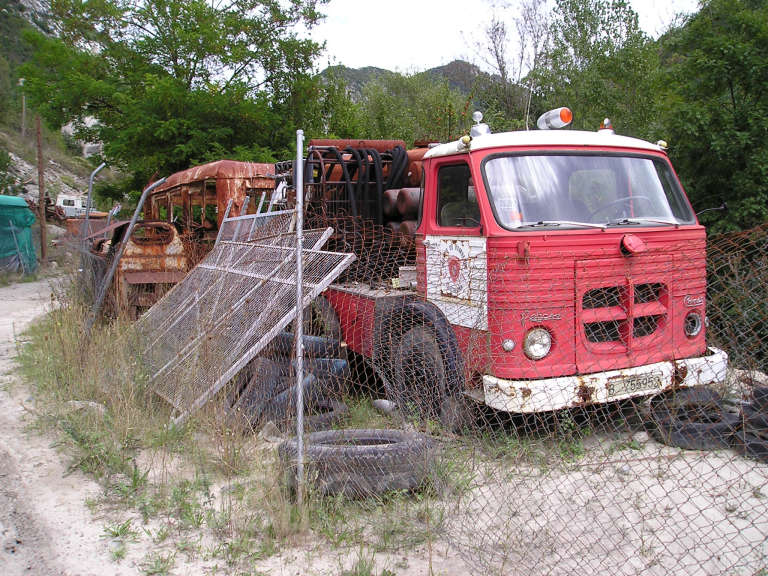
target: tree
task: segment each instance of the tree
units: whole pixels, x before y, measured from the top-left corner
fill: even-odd
[[[551,26],[551,42],[543,56],[543,64],[533,75],[543,109],[566,105],[574,109],[574,127],[595,130],[605,116],[611,117],[615,126],[625,133],[637,136],[651,137],[657,127],[654,118],[658,77],[658,59],[654,45],[640,29],[637,15],[625,0],[557,0]]]
[[[518,128],[526,125],[525,117],[528,112],[528,104],[530,96],[531,82],[541,63],[541,56],[548,44],[550,32],[545,11],[547,7],[545,0],[521,0],[516,3],[517,13],[509,23],[495,12],[485,30],[485,35],[478,45],[478,51],[485,65],[493,71],[494,75],[481,84],[483,104],[488,107],[492,116],[495,112],[501,115],[505,124],[511,124]],[[509,13],[512,8],[509,2],[502,2],[500,6],[504,13]]]
[[[145,181],[155,173],[166,174],[196,163],[225,155],[267,161],[290,150],[293,118],[284,115],[296,93],[294,86],[308,79],[312,60],[321,46],[298,36],[297,26],[311,27],[320,17],[316,7],[326,0],[230,0],[224,3],[213,0],[54,0],[51,5],[61,27],[61,39],[35,34],[27,35],[34,49],[33,61],[25,69],[32,101],[54,126],[74,120],[80,137],[103,142],[105,156]]]
[[[672,31],[662,40],[669,90],[665,95],[664,119],[670,130],[670,153],[697,209],[717,206],[721,199],[729,201],[729,214],[707,213],[702,219],[714,232],[750,227],[768,220],[768,2],[757,0],[705,0],[698,12],[683,27]]]
[[[369,82],[364,86],[360,107],[361,130],[369,138],[399,138],[410,144],[417,140],[446,141],[457,138],[469,130],[469,108],[472,96],[466,97],[449,86],[447,82],[432,78],[425,73],[408,76],[393,74]]]

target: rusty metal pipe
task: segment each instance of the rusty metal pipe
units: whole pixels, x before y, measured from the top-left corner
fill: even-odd
[[[148,195],[151,191],[165,182],[167,178],[163,178],[145,189],[142,194],[129,224],[124,234],[106,277],[92,309],[91,313],[86,321],[85,332],[86,339],[90,338],[92,328],[104,302],[105,297],[113,278],[118,264],[127,244],[130,239],[139,216]]]
[[[389,221],[385,226],[384,230],[385,234],[389,235],[392,241],[397,241],[400,236],[400,228],[401,222],[397,221]]]
[[[405,180],[405,184],[410,187],[419,187],[421,184],[423,169],[422,161],[417,160],[409,163],[406,173]]]
[[[417,216],[419,207],[421,192],[419,188],[403,188],[399,190],[397,197],[397,209],[399,214],[406,220],[414,218]]]
[[[313,139],[309,141],[309,147],[334,147],[340,149],[344,149],[350,147],[360,149],[374,149],[380,152],[386,152],[398,146],[405,148],[405,142],[401,140],[366,140],[344,139]]]
[[[397,218],[398,214],[397,205],[397,199],[399,191],[398,189],[389,189],[384,192],[383,197],[383,211],[385,216],[389,218]]]

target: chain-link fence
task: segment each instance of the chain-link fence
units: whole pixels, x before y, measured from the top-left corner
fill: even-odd
[[[320,430],[305,436],[307,482],[321,502],[319,531],[354,531],[360,542],[390,553],[432,538],[454,547],[472,571],[493,574],[568,574],[583,570],[624,574],[756,574],[767,566],[768,416],[763,330],[765,313],[765,229],[712,239],[706,249],[703,233],[651,241],[642,255],[576,253],[571,240],[530,242],[512,254],[478,238],[425,238],[423,251],[371,223],[336,227],[335,241],[365,252],[343,282],[330,287],[305,316],[307,365],[307,430]],[[290,347],[274,347],[254,365],[237,412],[257,431],[269,422],[288,433],[295,424],[290,374]],[[280,455],[295,482],[296,440],[281,444]],[[355,502],[341,507],[344,519],[327,524],[340,499]],[[421,276],[422,293],[407,290]],[[402,265],[393,283],[392,260]]]
[[[471,205],[443,206],[439,214],[451,222],[452,234],[415,235],[418,214],[428,203],[418,188],[423,152],[363,147],[355,149],[316,148],[306,161],[307,228],[303,269],[307,295],[303,307],[303,435],[297,438],[296,338],[288,320],[296,313],[294,216],[273,216],[274,226],[256,232],[255,220],[231,219],[212,253],[135,325],[155,391],[183,415],[212,399],[239,432],[280,439],[277,452],[288,491],[305,485],[313,535],[345,550],[363,548],[396,555],[419,546],[441,543],[456,551],[473,574],[568,574],[585,571],[621,574],[761,574],[768,568],[768,380],[766,373],[766,227],[706,240],[703,230],[658,224],[653,229],[584,227],[575,234],[548,234],[535,230],[512,239],[481,234]]]

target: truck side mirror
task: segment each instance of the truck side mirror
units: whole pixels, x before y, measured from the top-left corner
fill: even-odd
[[[721,205],[717,207],[712,207],[704,209],[696,213],[697,217],[702,214],[711,211],[721,211],[725,213],[729,212],[728,211],[728,207],[726,202],[725,201],[721,201]]]

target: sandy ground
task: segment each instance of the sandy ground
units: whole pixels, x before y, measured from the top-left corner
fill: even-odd
[[[24,344],[19,335],[30,322],[47,311],[51,304],[50,280],[0,287],[0,575],[78,576],[105,575],[126,576],[143,574],[147,557],[174,549],[171,540],[158,547],[142,530],[129,546],[127,557],[119,563],[112,559],[110,550],[114,543],[105,538],[104,527],[117,520],[133,517],[136,527],[142,523],[127,509],[120,518],[99,510],[92,512],[86,505],[86,499],[97,499],[103,490],[96,482],[78,471],[68,470],[68,456],[56,450],[56,437],[33,430],[35,400],[32,391],[14,375],[16,347]],[[334,575],[351,566],[359,556],[359,550],[330,552],[325,545],[315,541],[289,546],[251,567],[257,573],[275,575]],[[387,567],[399,576],[415,576],[429,573],[430,553],[425,545],[399,554],[376,554],[378,569]],[[187,558],[182,554],[176,554],[171,574],[181,575],[230,574],[223,562],[199,557]],[[456,554],[444,542],[434,544],[431,555],[434,574],[470,574]],[[159,527],[149,524],[143,527],[150,534]]]
[[[491,463],[484,479],[446,511],[447,531],[429,550],[426,544],[397,553],[377,553],[375,574],[386,568],[398,576],[428,575],[467,575],[501,570],[503,574],[535,573],[566,574],[581,572],[624,574],[764,574],[768,561],[768,465],[747,460],[728,450],[711,453],[688,452],[662,446],[644,436],[635,449],[616,451],[616,446],[595,435],[587,447],[589,455],[566,469],[529,470],[523,465]],[[153,539],[163,528],[161,517],[144,524],[135,510],[88,509],[85,501],[102,495],[102,487],[81,472],[68,470],[68,456],[56,449],[56,438],[33,430],[35,400],[30,389],[16,378],[13,358],[24,326],[48,309],[51,301],[49,280],[0,288],[0,576],[28,574],[46,576],[135,575],[148,573],[147,559],[159,554],[174,556],[172,575],[187,575],[245,573],[229,569],[220,554],[182,552],[180,534],[159,542]],[[292,544],[281,544],[276,554],[253,561],[246,574],[336,576],[352,566],[361,553],[357,548],[335,550],[321,538],[297,537]],[[130,519],[138,534],[128,545],[126,557],[118,562],[111,555],[115,543],[106,538],[104,527]],[[205,552],[215,549],[221,542],[205,531],[191,535]],[[213,485],[215,506],[222,505],[231,486]]]
[[[19,574],[52,575],[101,575],[109,561],[107,545],[100,537],[104,529],[94,520],[85,505],[85,499],[98,493],[98,485],[78,472],[70,473],[54,447],[52,438],[39,435],[28,428],[33,419],[28,410],[35,404],[27,389],[14,380],[14,357],[18,336],[28,323],[48,309],[51,301],[50,280],[22,283],[0,288],[0,544],[0,572],[8,576]],[[108,570],[112,574],[131,574],[118,566]]]

